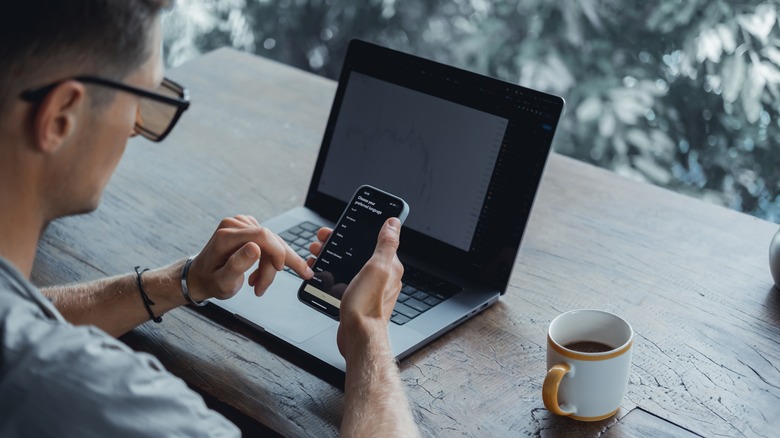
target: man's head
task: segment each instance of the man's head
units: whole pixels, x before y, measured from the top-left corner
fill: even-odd
[[[46,221],[62,215],[84,212],[96,208],[103,189],[117,164],[135,124],[140,97],[107,87],[71,80],[74,76],[89,75],[112,80],[143,89],[152,90],[162,81],[162,70],[159,19],[160,10],[168,5],[169,0],[23,0],[0,14],[0,154],[0,173],[15,177],[19,184],[27,184],[28,195],[41,197],[38,208]],[[24,91],[56,83],[37,101],[26,101],[20,97]]]
[[[152,55],[152,48],[149,44],[155,21],[161,9],[169,5],[170,0],[26,0],[15,3],[0,16],[0,82],[0,103],[4,106],[19,95],[22,90],[68,76],[68,72],[77,70],[120,80],[136,69]]]

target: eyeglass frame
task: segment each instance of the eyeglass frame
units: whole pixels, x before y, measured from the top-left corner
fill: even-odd
[[[167,83],[181,90],[182,97],[178,99],[160,94],[149,90],[143,89],[112,80],[90,75],[79,75],[57,81],[47,85],[36,88],[22,91],[19,97],[28,102],[38,102],[42,100],[55,88],[65,81],[72,80],[89,84],[93,84],[115,89],[126,92],[145,98],[172,105],[176,107],[176,113],[163,133],[155,138],[151,138],[143,133],[155,134],[136,122],[135,127],[137,133],[154,142],[160,142],[169,134],[178,121],[181,116],[190,106],[189,93],[187,89],[176,82],[168,78],[163,78],[161,85]]]

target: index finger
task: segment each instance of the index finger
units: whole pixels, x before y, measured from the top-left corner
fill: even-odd
[[[285,260],[284,264],[290,268],[303,279],[310,279],[315,274],[303,258],[294,251],[282,238],[277,236],[284,246],[285,250]]]
[[[271,284],[277,272],[281,270],[275,266],[269,253],[267,258],[261,255],[257,270],[250,276],[250,284],[254,281],[254,288],[256,296],[262,296]],[[303,279],[310,279],[314,274],[303,259],[280,237],[276,236],[284,251],[284,256],[283,265],[290,267],[294,271]]]

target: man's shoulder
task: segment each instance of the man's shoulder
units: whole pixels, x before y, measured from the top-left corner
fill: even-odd
[[[135,353],[125,345],[99,329],[91,326],[74,326],[67,322],[48,317],[34,301],[11,295],[0,304],[0,328],[2,346],[6,353],[0,360],[0,365],[6,373],[14,368],[35,373],[38,378],[57,377],[62,373],[77,377],[88,376],[98,379],[112,367],[116,377],[121,377],[115,373],[122,371],[126,372],[136,370],[138,366],[145,370],[159,372],[164,369],[154,357]],[[128,364],[136,365],[130,368]]]
[[[2,257],[0,257],[0,305],[13,298],[23,299],[27,297],[30,290],[35,288],[17,270],[15,267]]]
[[[27,311],[30,316],[38,317],[46,319],[55,319],[62,320],[62,317],[54,307],[51,302],[46,299],[37,288],[28,281],[14,266],[0,256],[0,319],[12,309],[23,309]]]
[[[45,382],[49,392],[63,390],[69,385],[85,386],[84,380],[100,381],[106,379],[121,379],[144,373],[164,373],[164,369],[154,357],[144,354],[137,354],[124,344],[94,326],[74,326],[61,318],[51,315],[50,305],[37,289],[19,274],[8,268],[8,263],[0,263],[0,343],[3,353],[0,357],[0,393],[7,395],[17,389],[28,390],[39,382]]]
[[[138,435],[200,435],[214,430],[235,436],[236,430],[226,420],[206,407],[201,397],[191,391],[183,381],[167,372],[156,358],[144,353],[138,353],[96,327],[71,325],[67,322],[49,317],[34,300],[17,291],[9,290],[8,283],[0,280],[0,395],[0,436],[13,436],[18,434],[47,435],[58,430],[106,436],[118,431]]]
[[[72,392],[76,393],[88,390],[98,390],[106,395],[111,391],[118,392],[107,384],[112,381],[130,381],[146,374],[163,374],[163,368],[153,356],[135,353],[125,345],[96,328],[88,326],[74,326],[64,321],[48,318],[34,302],[19,296],[1,291],[3,298],[0,303],[0,331],[3,353],[0,357],[0,393],[7,395],[42,392],[51,400],[56,400]],[[2,397],[7,400],[14,397]]]

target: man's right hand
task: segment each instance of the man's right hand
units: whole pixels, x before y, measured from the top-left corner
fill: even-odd
[[[401,223],[397,218],[390,218],[385,223],[379,233],[374,254],[348,286],[342,298],[340,309],[340,322],[337,338],[339,350],[346,359],[357,349],[364,349],[369,336],[386,335],[388,323],[401,288],[401,278],[403,274],[403,267],[396,254],[399,245]],[[322,228],[318,234],[318,241],[311,245],[312,253],[316,255],[321,251],[322,244],[330,234],[330,230]]]
[[[337,341],[339,350],[346,360],[345,393],[344,415],[341,426],[341,437],[382,436],[394,436],[414,437],[419,436],[389,343],[388,323],[401,288],[403,268],[396,254],[398,248],[401,224],[397,218],[389,218],[379,233],[375,253],[345,290],[340,307],[341,321],[338,328]],[[321,252],[322,242],[326,241],[332,230],[324,228],[318,231],[319,242],[313,243],[310,248],[315,256]],[[313,258],[308,262],[313,265]]]

